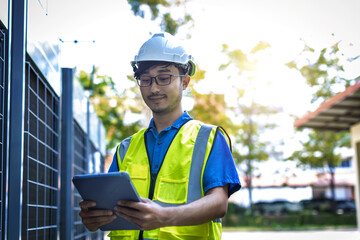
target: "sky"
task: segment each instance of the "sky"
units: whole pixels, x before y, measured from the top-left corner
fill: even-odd
[[[304,41],[309,45],[318,49],[330,46],[336,42],[341,40],[349,56],[360,54],[360,31],[356,30],[360,20],[360,2],[356,0],[250,0],[226,0],[222,1],[206,0],[189,0],[185,10],[194,18],[194,25],[193,29],[182,28],[177,35],[181,40],[185,38],[186,33],[191,32],[191,39],[183,42],[187,49],[194,57],[197,64],[207,72],[204,85],[209,85],[213,91],[224,92],[220,84],[215,88],[207,82],[217,82],[224,77],[223,72],[218,72],[218,67],[226,61],[225,54],[221,54],[222,44],[228,44],[231,49],[240,49],[247,52],[260,41],[268,42],[272,46],[265,63],[269,67],[262,69],[261,75],[269,75],[265,79],[274,83],[274,88],[282,87],[287,90],[281,93],[293,96],[294,88],[298,90],[302,83],[297,72],[285,68],[283,64],[294,59],[303,48]],[[126,0],[82,0],[72,1],[40,0],[41,5],[34,1],[30,1],[28,34],[30,40],[40,40],[45,39],[60,43],[59,37],[65,42],[61,44],[63,52],[61,61],[63,66],[69,66],[76,65],[78,69],[90,70],[93,64],[99,67],[101,73],[112,76],[120,85],[132,71],[129,63],[134,57],[142,43],[150,37],[150,33],[160,32],[159,22],[150,21],[150,15],[146,14],[145,19],[134,16]],[[182,9],[174,9],[171,14],[175,14]],[[73,40],[78,40],[79,44],[74,44]],[[305,111],[299,103],[300,111]],[[202,86],[204,92],[209,90]],[[347,46],[351,43],[352,47]]]
[[[360,31],[358,30],[360,21],[360,1],[356,0],[207,0],[188,0],[186,10],[194,20],[193,28],[181,28],[176,36],[183,40],[186,48],[200,68],[206,71],[205,79],[196,87],[199,92],[206,93],[210,91],[225,95],[229,103],[233,102],[232,95],[233,88],[226,79],[228,75],[224,72],[218,70],[219,66],[227,62],[226,56],[221,52],[223,44],[227,44],[231,50],[240,49],[247,54],[259,41],[268,42],[272,46],[264,52],[259,62],[259,70],[257,74],[257,91],[255,96],[257,101],[281,108],[285,112],[276,120],[282,128],[277,136],[283,139],[285,155],[290,154],[293,149],[300,146],[299,137],[294,137],[293,116],[301,117],[318,107],[310,105],[311,91],[298,71],[286,67],[285,63],[296,59],[304,47],[305,43],[318,51],[340,41],[340,47],[345,59],[360,55]],[[29,41],[51,41],[60,45],[62,52],[60,60],[61,67],[73,67],[90,72],[93,65],[98,66],[100,74],[111,76],[120,89],[129,85],[126,76],[133,73],[129,63],[137,53],[141,45],[153,34],[160,31],[159,21],[151,21],[147,10],[144,19],[134,16],[126,0],[64,0],[60,1],[52,0],[29,1],[29,13],[28,36]],[[360,75],[360,59],[351,63],[344,62],[346,78],[354,78]],[[188,110],[191,108],[191,100],[187,99],[184,108]],[[171,9],[172,14],[182,13],[183,9]],[[233,76],[233,83],[242,80]],[[185,38],[188,33],[192,36],[189,40]],[[80,41],[74,45],[74,40]]]
[[[356,0],[242,0],[189,0],[185,10],[194,18],[194,28],[181,28],[176,36],[184,40],[184,44],[189,53],[193,55],[200,68],[206,71],[206,78],[196,89],[201,92],[229,93],[230,86],[224,81],[227,76],[224,72],[218,71],[219,66],[227,61],[226,56],[221,53],[223,43],[227,44],[231,50],[240,48],[244,53],[249,52],[259,41],[268,42],[271,46],[260,63],[258,75],[259,83],[257,97],[260,101],[282,107],[288,113],[300,116],[315,108],[309,105],[310,92],[299,72],[287,68],[284,64],[296,58],[306,44],[318,50],[341,41],[342,48],[348,57],[360,55],[360,31],[356,30],[360,20],[360,2]],[[159,22],[150,21],[150,15],[146,10],[145,18],[135,17],[126,0],[106,0],[100,1],[92,0],[62,1],[48,0],[30,7],[29,16],[29,39],[40,40],[50,38],[61,45],[62,53],[60,61],[62,66],[75,66],[79,69],[90,71],[93,64],[99,68],[100,73],[111,76],[118,84],[120,88],[127,84],[126,78],[132,71],[129,63],[134,57],[142,43],[154,33],[160,31]],[[359,61],[346,68],[349,77],[359,76]],[[183,9],[173,9],[172,14],[181,13]],[[185,40],[186,33],[191,33],[191,39]],[[72,42],[78,40],[77,45]]]

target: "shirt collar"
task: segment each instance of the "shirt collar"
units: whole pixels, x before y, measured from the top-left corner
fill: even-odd
[[[184,111],[184,113],[169,127],[163,130],[167,130],[171,128],[179,129],[184,123],[192,119],[192,117],[186,112],[188,111]],[[153,118],[152,118],[148,127],[147,132],[153,130],[151,129],[156,130]]]

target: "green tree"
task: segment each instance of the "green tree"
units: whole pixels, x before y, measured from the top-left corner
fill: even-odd
[[[319,52],[305,44],[304,49],[296,59],[286,64],[287,66],[298,70],[306,80],[307,84],[314,89],[313,95],[311,102],[316,104],[320,104],[352,84],[356,80],[346,79],[341,77],[344,71],[342,64],[341,54],[339,50],[339,42],[330,47],[324,48]],[[350,137],[348,131],[337,132],[326,130],[321,130],[311,129],[306,142],[302,142],[303,146],[301,150],[295,151],[289,159],[297,160],[301,165],[319,168],[327,168],[331,176],[330,182],[331,198],[335,201],[334,168],[340,164],[342,160],[340,153],[336,153],[339,148],[346,147],[350,147]],[[311,61],[311,58],[316,60]]]
[[[191,16],[185,11],[185,7],[187,0],[153,0],[149,1],[143,0],[128,0],[128,2],[131,6],[131,8],[135,15],[144,18],[145,12],[142,8],[142,6],[148,6],[150,10],[151,14],[151,19],[154,20],[160,17],[161,21],[161,26],[162,30],[171,34],[175,35],[180,27],[188,23],[193,24],[193,20]],[[174,19],[170,12],[170,9],[177,8],[181,8],[181,6],[184,10],[183,18]],[[165,13],[160,13],[163,11]]]
[[[87,73],[81,70],[78,76],[79,81],[85,90],[89,90],[90,92],[89,100],[94,107],[95,111],[105,128],[106,132],[106,138],[108,142],[107,147],[106,145],[107,150],[114,149],[120,141],[136,132],[140,129],[140,121],[136,121],[125,125],[124,118],[127,112],[137,113],[141,114],[141,108],[138,107],[143,105],[139,102],[141,98],[137,89],[137,85],[126,89],[122,89],[119,93],[111,77],[107,76],[102,76],[97,74],[97,69],[94,68],[93,73]],[[132,77],[128,77],[128,81],[133,81]]]
[[[300,165],[305,166],[309,166],[315,168],[327,168],[329,173],[331,177],[330,182],[331,196],[332,200],[335,200],[335,190],[334,171],[336,166],[338,166],[342,162],[343,158],[340,153],[336,153],[336,149],[343,147],[350,147],[350,138],[348,132],[342,132],[324,131],[314,130],[309,133],[307,141],[302,142],[303,149],[295,151],[289,159],[295,159],[299,161]]]
[[[270,47],[269,43],[260,42],[248,53],[244,53],[241,49],[230,50],[227,44],[223,44],[223,53],[227,55],[228,59],[228,62],[220,66],[218,70],[225,70],[234,67],[233,71],[237,71],[237,75],[236,80],[243,83],[240,87],[234,86],[237,90],[237,101],[235,106],[231,108],[232,111],[236,119],[242,119],[236,123],[235,142],[235,146],[233,150],[233,154],[235,161],[239,164],[244,163],[245,167],[244,171],[245,179],[249,192],[249,201],[252,205],[252,180],[254,168],[254,161],[263,161],[268,160],[271,155],[275,154],[271,147],[269,142],[263,141],[261,138],[262,133],[273,128],[277,125],[264,122],[262,117],[277,113],[277,110],[268,106],[264,106],[256,102],[253,96],[256,90],[256,74],[258,66],[257,53]]]
[[[293,68],[298,70],[306,80],[307,84],[312,87],[314,91],[311,103],[321,104],[329,98],[342,91],[347,87],[355,83],[355,79],[347,79],[342,76],[344,69],[342,64],[343,60],[339,47],[339,42],[330,47],[324,48],[319,52],[305,44],[302,51],[296,59],[286,64],[289,68]],[[352,59],[347,60],[352,62]],[[316,60],[311,60],[313,58]]]
[[[230,134],[233,132],[234,126],[230,118],[226,114],[228,108],[225,101],[223,94],[216,94],[212,92],[206,94],[202,94],[197,91],[195,85],[199,82],[205,78],[206,71],[201,69],[197,65],[197,70],[195,74],[191,79],[189,86],[189,95],[193,98],[195,103],[191,111],[188,113],[195,118],[205,123],[221,126]]]

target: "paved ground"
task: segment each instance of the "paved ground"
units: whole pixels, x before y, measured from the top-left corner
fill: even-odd
[[[360,240],[360,233],[354,229],[352,230],[335,230],[313,231],[275,231],[241,232],[223,232],[222,240]]]

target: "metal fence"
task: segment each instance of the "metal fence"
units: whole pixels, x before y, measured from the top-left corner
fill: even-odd
[[[24,128],[23,135],[24,139],[22,168],[21,209],[21,219],[19,223],[19,234],[22,239],[30,240],[35,239],[87,239],[103,239],[103,232],[90,233],[83,225],[78,215],[79,211],[78,203],[82,198],[71,185],[63,185],[59,182],[65,179],[69,182],[74,174],[83,174],[92,172],[96,169],[103,172],[104,157],[89,136],[89,130],[83,129],[73,117],[70,126],[73,130],[73,135],[66,136],[73,147],[69,158],[60,155],[60,144],[61,132],[61,115],[70,114],[66,109],[60,110],[60,97],[55,92],[34,63],[28,54],[25,66],[25,100],[23,105],[24,113]],[[5,47],[4,41],[1,41],[0,50],[0,151],[0,183],[1,187],[0,198],[0,221],[1,225],[0,232],[0,239],[7,239],[6,230],[7,226],[7,217],[11,216],[11,210],[5,207],[5,201],[10,202],[14,200],[8,194],[6,190],[9,178],[6,173],[8,166],[6,162],[5,149],[7,141],[7,128],[6,124],[7,112],[7,80],[5,72],[6,68]],[[60,174],[60,162],[69,162],[71,169],[64,175]],[[69,237],[61,236],[60,230],[61,220],[68,225]],[[72,203],[65,208],[61,207],[61,193],[65,193]],[[69,211],[73,217],[61,219],[62,211]],[[4,31],[0,30],[0,38],[4,39]],[[14,146],[9,145],[10,149]]]
[[[87,148],[88,144],[86,134],[76,121],[74,121],[74,160],[73,165],[74,175],[83,174],[91,172],[90,165],[94,163],[94,155],[98,152],[91,142],[90,144],[90,148],[91,149]],[[74,227],[74,239],[81,239],[85,240],[87,237],[91,237],[91,239],[102,239],[102,232],[89,233],[84,226],[81,221],[79,214],[80,210],[79,203],[82,199],[82,198],[75,188],[73,196],[74,207],[73,211]]]
[[[25,73],[25,110],[23,175],[21,239],[57,239],[59,235],[63,239],[60,229],[60,221],[67,222],[72,222],[71,227],[68,231],[71,239],[103,239],[103,233],[99,231],[94,233],[88,232],[80,220],[78,203],[81,201],[81,197],[71,185],[62,185],[59,180],[66,178],[67,183],[73,175],[84,174],[95,171],[95,167],[98,171],[104,171],[104,158],[89,137],[89,130],[84,130],[72,116],[72,109],[60,109],[60,99],[35,65],[28,56],[29,60],[26,64]],[[72,143],[71,157],[60,156],[60,124],[61,126],[60,115],[70,115],[71,119],[72,135],[61,136]],[[60,198],[60,193],[64,193],[72,199],[73,205],[66,205],[67,210],[61,207]],[[70,171],[62,170],[64,174],[60,174],[60,161],[68,163],[71,167]],[[61,211],[70,211],[73,216],[61,219]],[[90,117],[84,118],[90,121]],[[2,227],[7,224],[3,222]]]
[[[26,240],[49,239],[103,239],[103,235],[100,231],[93,233],[87,231],[78,215],[79,211],[78,202],[82,199],[72,185],[71,181],[73,174],[79,174],[104,171],[105,132],[97,117],[90,113],[88,104],[87,112],[81,114],[84,120],[79,121],[73,113],[73,97],[67,98],[68,90],[60,91],[60,70],[57,61],[58,47],[47,44],[36,44],[31,47],[26,48],[25,34],[26,18],[24,14],[26,7],[26,0],[20,0],[18,4],[9,6],[8,11],[12,13],[10,29],[0,20],[0,192],[0,239],[22,239]],[[73,74],[67,80],[67,85],[73,92]],[[68,135],[63,129],[71,129]],[[62,151],[67,147],[66,156]],[[62,124],[65,117],[67,119],[66,124]],[[67,99],[65,107],[63,99]],[[27,48],[31,52],[24,52]],[[82,122],[88,123],[85,127]],[[11,40],[11,45],[6,41]]]
[[[79,125],[74,120],[74,164],[73,162],[74,175],[83,174],[87,173],[88,164],[86,154],[86,135]],[[78,214],[79,214],[80,209],[78,206],[78,204],[82,199],[78,192],[75,190],[73,195],[74,207],[73,216],[74,214],[74,239],[86,239],[86,230],[84,226],[81,221],[81,219]]]
[[[27,62],[25,76],[25,115],[24,138],[24,160],[23,164],[24,168],[23,176],[22,235],[22,239],[56,239],[58,229],[59,193],[59,125],[60,121],[59,110],[60,99],[53,91],[44,79],[39,75],[30,62]]]

